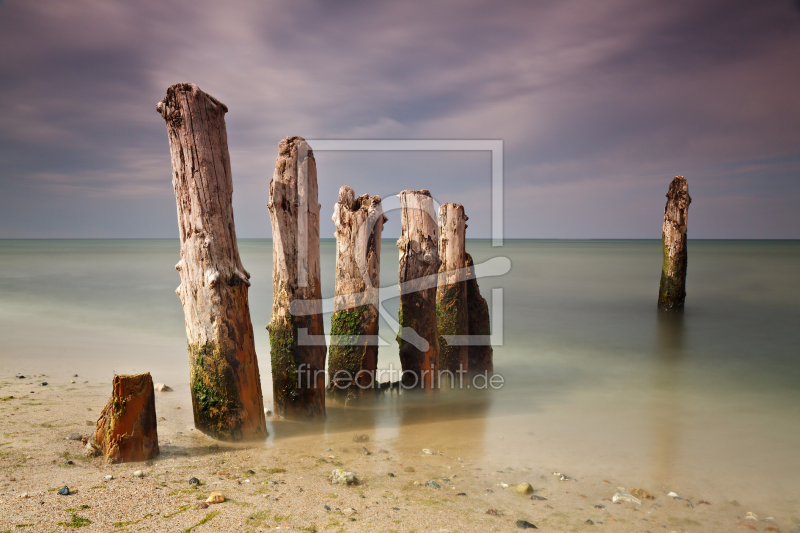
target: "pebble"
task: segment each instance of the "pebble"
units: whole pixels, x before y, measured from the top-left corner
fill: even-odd
[[[441,487],[437,482],[433,480],[429,480],[424,484],[428,487],[435,489],[440,489]]]
[[[67,486],[63,486],[57,493],[60,495],[65,495],[63,496],[70,495],[70,491],[68,487]]]
[[[434,453],[429,449],[422,449],[422,453],[427,455],[431,455]]]
[[[357,434],[353,436],[353,441],[359,443],[368,442],[369,440],[369,436],[364,434]]]
[[[528,494],[534,492],[534,490],[530,484],[528,483],[520,483],[514,487],[515,492],[522,494]]]
[[[144,476],[144,473],[140,470],[136,470],[133,475],[140,478]]]
[[[206,503],[211,504],[222,503],[226,500],[223,494],[218,492],[212,492],[206,501]]]
[[[755,513],[751,512],[747,512],[745,518],[746,519],[757,521],[758,521],[758,517]]]
[[[545,501],[548,499],[541,496],[536,495],[532,495],[531,498],[533,500],[541,501]]]
[[[408,466],[404,468],[405,473],[406,472],[411,473],[415,472],[415,470],[412,466]]]
[[[43,386],[47,386],[48,384],[48,382],[41,382],[41,384],[39,385]]]
[[[94,426],[95,424],[95,422],[88,420],[86,420],[85,423],[86,426]]]
[[[587,519],[585,522],[586,525],[594,525],[594,523],[591,519]]]
[[[347,508],[342,511],[342,512],[344,516],[348,516],[348,517],[356,513],[355,509],[351,508]]]
[[[70,381],[71,384],[75,384],[75,381],[73,380]]]
[[[633,488],[629,491],[631,495],[641,500],[645,500],[646,499],[650,500],[654,500],[655,496],[647,490],[640,488]]]
[[[104,479],[109,481],[114,479],[112,475],[106,475],[104,478]]]
[[[23,375],[21,375],[17,377],[20,379],[25,379],[25,376]]]
[[[198,507],[196,508],[201,509],[205,509],[209,507],[209,506],[206,502],[202,502],[196,506]]]
[[[324,508],[327,511],[331,511],[331,508],[326,504],[325,503]]]
[[[73,374],[72,378],[73,377],[78,377],[78,374]]]
[[[200,480],[198,479],[199,478],[193,477],[189,479],[189,484],[195,486],[199,486],[200,484]]]
[[[250,475],[254,475],[257,473],[254,470],[250,469],[249,468],[246,472],[246,474]]]
[[[28,493],[24,493],[19,497],[24,499],[29,497]]]
[[[162,383],[156,383],[154,386],[154,390],[160,392],[171,392],[174,390],[170,387]]]
[[[525,520],[517,520],[516,525],[518,528],[523,529],[539,529],[535,525]]]
[[[387,475],[390,477],[396,477],[394,473],[390,472]]]
[[[641,505],[642,501],[629,494],[624,494],[617,491],[612,498],[612,502],[616,503],[619,502],[630,502],[635,503]]]
[[[67,440],[81,440],[82,437],[80,433],[75,432],[68,434]]]
[[[345,471],[341,469],[337,469],[332,471],[331,478],[331,482],[335,484],[348,485],[357,485],[359,482],[358,473]]]

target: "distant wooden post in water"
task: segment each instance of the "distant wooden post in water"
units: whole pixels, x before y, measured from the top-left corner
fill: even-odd
[[[402,380],[405,387],[431,390],[437,387],[436,373],[439,369],[439,348],[436,315],[436,299],[438,272],[440,264],[438,249],[438,218],[433,206],[433,199],[427,189],[417,191],[405,190],[399,194],[401,206],[401,235],[397,243],[400,253],[399,272],[400,294],[399,322],[401,329],[398,336],[399,354],[403,371]]]
[[[452,203],[441,204],[439,211],[439,252],[441,263],[437,288],[437,323],[440,354],[439,358],[441,371],[450,371],[453,375],[442,374],[456,386],[465,377],[462,373],[468,370],[468,345],[462,344],[448,345],[444,335],[453,335],[464,336],[468,335],[468,317],[467,284],[465,279],[466,257],[465,245],[466,217],[463,205]]]
[[[311,149],[302,137],[292,136],[279,141],[279,152],[270,186],[269,209],[273,239],[273,301],[271,319],[268,327],[270,339],[274,403],[276,413],[281,416],[299,419],[321,418],[325,417],[325,364],[326,350],[322,312],[320,278],[319,204],[315,158]]]
[[[467,282],[468,324],[468,331],[470,336],[481,336],[483,343],[474,338],[468,347],[468,367],[470,375],[483,374],[493,374],[493,349],[490,343],[490,316],[487,302],[481,295],[474,269],[474,265],[471,255],[466,253]]]
[[[380,262],[381,236],[384,222],[388,220],[383,211],[380,197],[365,194],[356,198],[353,190],[348,186],[341,186],[332,218],[336,228],[336,269],[334,310],[331,320],[331,341],[328,361],[329,393],[334,398],[349,401],[374,392],[377,366],[378,347]]]
[[[663,260],[658,303],[658,307],[663,310],[682,310],[684,306],[687,263],[687,222],[688,208],[691,201],[688,191],[688,182],[683,176],[676,176],[670,184],[667,196],[662,233],[662,244]]]
[[[189,355],[190,381],[195,427],[212,437],[230,441],[263,439],[267,436],[259,371],[248,304],[249,275],[242,265],[238,252],[232,205],[232,180],[224,115],[228,108],[193,84],[181,83],[168,88],[166,96],[156,107],[166,123],[169,139],[181,245],[181,259],[175,267],[180,273],[181,283],[177,290],[184,308]]]

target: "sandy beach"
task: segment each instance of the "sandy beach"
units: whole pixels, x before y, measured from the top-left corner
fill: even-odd
[[[286,529],[302,531],[514,531],[532,524],[544,531],[593,531],[597,528],[623,532],[666,532],[796,531],[799,517],[749,507],[748,501],[721,501],[719,493],[682,493],[679,500],[669,496],[666,487],[633,487],[627,479],[594,479],[566,469],[557,476],[551,465],[538,464],[533,450],[527,464],[494,464],[464,444],[442,424],[435,431],[423,424],[406,428],[418,438],[383,438],[380,431],[345,431],[307,434],[273,440],[265,444],[236,446],[215,441],[192,429],[188,397],[178,392],[157,393],[161,455],[155,461],[112,465],[84,455],[81,440],[69,440],[72,433],[89,436],[111,389],[107,385],[70,376],[37,375],[24,377],[5,376],[1,383],[3,438],[0,450],[0,531],[56,532],[86,527],[85,531],[121,532],[146,531],[261,531]],[[333,485],[329,478],[335,468],[359,473],[358,485]],[[655,499],[644,498],[641,503],[611,501],[616,493],[635,493],[642,488]],[[227,500],[219,504],[203,504],[212,492],[221,492]],[[515,490],[520,483],[530,483],[534,492],[522,494]],[[417,442],[426,435],[436,447],[420,448]],[[64,485],[70,489],[68,497],[57,493]],[[193,476],[201,482],[198,487],[189,483]]]

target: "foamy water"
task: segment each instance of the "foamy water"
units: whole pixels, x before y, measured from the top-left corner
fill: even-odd
[[[662,252],[659,241],[511,241],[496,249],[484,240],[467,242],[476,263],[499,255],[511,258],[511,273],[479,281],[487,300],[493,287],[504,288],[503,345],[495,347],[495,368],[506,380],[500,391],[441,393],[434,400],[391,396],[370,409],[330,408],[327,423],[309,426],[272,419],[268,446],[280,446],[282,439],[304,433],[335,432],[359,426],[380,436],[433,449],[447,449],[495,467],[555,468],[574,476],[614,477],[636,485],[702,492],[712,498],[739,499],[789,510],[800,508],[800,290],[796,280],[800,264],[800,242],[690,241],[686,312],[678,318],[663,320],[655,310]],[[106,384],[114,373],[150,371],[156,380],[175,387],[173,402],[189,406],[188,369],[182,308],[174,290],[180,279],[173,266],[179,258],[178,240],[13,241],[0,241],[0,370],[5,374],[79,375],[92,383]],[[266,403],[272,403],[267,325],[271,304],[271,242],[266,240],[240,240],[243,263],[252,275],[250,305]],[[395,335],[383,321],[380,334],[389,346],[380,348],[379,367],[399,366]],[[333,295],[334,242],[322,242],[323,296]],[[392,240],[383,243],[382,286],[396,281],[398,256]],[[385,302],[395,316],[398,301]],[[190,426],[190,410],[179,411]]]

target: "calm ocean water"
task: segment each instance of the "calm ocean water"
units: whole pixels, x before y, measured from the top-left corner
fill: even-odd
[[[507,241],[504,247],[492,248],[488,241],[468,241],[468,249],[478,263],[495,256],[508,256],[513,267],[507,275],[479,280],[487,300],[493,287],[503,288],[503,346],[495,346],[495,370],[505,377],[505,387],[460,411],[452,405],[418,416],[409,408],[379,410],[372,420],[376,427],[403,435],[402,427],[413,423],[428,429],[411,436],[444,443],[449,437],[436,433],[437,421],[463,418],[462,446],[498,463],[547,465],[580,474],[627,476],[642,483],[706,488],[724,497],[746,496],[791,507],[800,501],[800,272],[800,241],[690,241],[686,312],[676,320],[660,320],[656,305],[661,259],[660,241]],[[188,397],[188,371],[183,314],[177,295],[179,246],[178,240],[0,240],[0,369],[5,377],[16,373],[79,374],[95,383],[107,383],[114,373],[150,371],[156,381],[166,382]],[[250,303],[265,396],[270,400],[268,324],[271,304],[271,243],[267,240],[242,240],[239,244],[244,265],[252,275]],[[332,296],[335,242],[322,242],[322,295]],[[392,239],[383,242],[382,285],[396,281],[398,254]],[[381,349],[378,365],[400,367],[393,332],[382,322],[381,335],[390,345]],[[398,300],[389,300],[385,306],[396,316]],[[280,424],[273,423],[272,434],[280,436]]]

